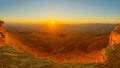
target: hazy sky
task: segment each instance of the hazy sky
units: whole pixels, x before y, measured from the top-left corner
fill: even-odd
[[[62,23],[60,22],[69,23],[93,23],[107,22],[109,23],[114,22],[112,23],[120,22],[120,0],[0,0],[0,19],[5,20],[7,22],[37,22],[41,23],[50,21],[51,20],[55,20],[57,22]]]

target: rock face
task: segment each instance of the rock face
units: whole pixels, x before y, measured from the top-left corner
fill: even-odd
[[[5,44],[6,42],[7,37],[7,33],[3,26],[2,26],[4,22],[2,21],[0,21],[0,44]]]
[[[31,52],[31,50],[19,41],[16,36],[15,36],[7,31],[3,26],[4,22],[0,20],[0,46],[4,46],[8,45],[11,46],[16,49],[20,51],[27,52]]]
[[[120,24],[117,24],[113,30],[110,35],[109,41],[109,45],[117,44],[120,43]]]

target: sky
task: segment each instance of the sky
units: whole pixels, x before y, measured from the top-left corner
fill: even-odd
[[[56,23],[65,24],[71,24],[88,23],[116,23],[120,22],[120,0],[0,0],[0,19],[6,21],[4,22],[15,23],[37,23],[42,24],[52,21],[50,20],[54,20]]]

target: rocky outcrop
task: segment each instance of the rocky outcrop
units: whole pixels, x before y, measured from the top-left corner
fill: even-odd
[[[109,45],[117,44],[120,43],[120,24],[117,24],[113,30],[110,34],[109,43]]]
[[[54,63],[49,61],[46,59],[38,58],[40,59],[33,57],[35,56],[29,53],[23,52],[21,52],[17,51],[17,50],[10,46],[4,46],[0,47],[0,68],[57,68],[53,66],[55,66],[55,64]]]
[[[3,26],[3,24],[4,22],[0,20],[0,43],[1,45],[6,43],[7,37],[7,33]]]
[[[23,44],[21,44],[23,43],[19,41],[16,36],[8,32],[3,26],[4,22],[0,20],[0,46],[7,46],[5,45],[9,46],[7,45],[14,47],[16,50],[26,52],[32,52],[30,49]]]

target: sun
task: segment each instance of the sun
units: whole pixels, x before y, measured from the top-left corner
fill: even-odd
[[[53,20],[49,23],[54,24],[55,24],[55,21]]]

